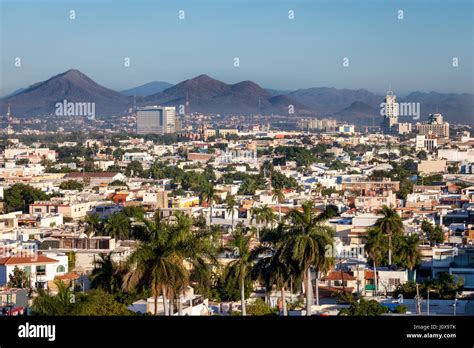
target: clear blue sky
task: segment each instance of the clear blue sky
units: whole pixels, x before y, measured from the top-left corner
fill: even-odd
[[[174,83],[204,73],[229,83],[252,80],[267,88],[290,89],[326,86],[340,88],[364,88],[378,93],[386,91],[390,83],[393,90],[401,94],[411,91],[474,92],[473,62],[474,58],[473,28],[474,13],[472,0],[170,0],[110,0],[88,1],[0,0],[0,95],[45,79],[71,68],[77,68],[104,86],[119,90],[158,80]],[[21,57],[23,65],[19,68],[14,66],[14,57]],[[459,68],[451,67],[452,57],[459,57]],[[233,57],[240,57],[240,68],[233,67]],[[127,68],[123,64],[124,57],[131,57],[131,66]],[[186,20],[178,20],[178,12],[185,9]],[[69,10],[76,10],[76,20],[69,20]],[[399,9],[404,10],[404,20],[399,20],[396,14]],[[342,67],[343,57],[349,57],[349,68]],[[295,20],[288,20],[288,10],[295,11]]]

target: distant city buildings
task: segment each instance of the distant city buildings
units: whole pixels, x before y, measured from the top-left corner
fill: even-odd
[[[399,114],[398,109],[398,105],[396,101],[396,95],[394,95],[392,91],[388,91],[386,97],[384,98],[385,108],[384,117],[382,127],[383,131],[387,134],[391,134],[395,133],[395,127],[398,123],[398,116]]]
[[[336,132],[339,133],[350,135],[355,133],[355,126],[353,125],[346,124],[336,127]]]
[[[408,123],[399,123],[398,118],[400,114],[400,105],[397,101],[397,97],[393,93],[392,91],[388,91],[383,103],[382,104],[382,113],[383,117],[382,126],[382,131],[386,134],[396,134],[400,135],[404,134],[408,134],[412,132],[412,124],[407,122]],[[407,111],[411,111],[411,105],[407,105]],[[409,103],[402,103],[405,110],[405,104]]]
[[[449,138],[449,123],[443,121],[443,117],[442,114],[437,113],[435,114],[430,114],[428,122],[420,123],[416,123],[416,127],[418,134],[423,135],[439,138]]]
[[[322,118],[324,119],[313,118],[315,119],[302,119],[299,123],[300,128],[304,130],[313,129],[326,131],[330,131],[335,129],[337,125],[337,121],[334,119]]]
[[[157,134],[161,135],[174,133],[180,130],[179,120],[176,116],[176,107],[155,106],[137,107],[137,134]]]

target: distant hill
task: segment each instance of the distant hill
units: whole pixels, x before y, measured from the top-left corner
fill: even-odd
[[[426,120],[430,113],[441,113],[448,122],[455,123],[464,123],[474,125],[474,95],[466,93],[462,94],[458,94],[450,93],[446,94],[434,92],[424,93],[426,92],[412,92],[405,97],[399,100],[403,102],[419,102],[420,104],[421,121]]]
[[[326,87],[309,88],[292,91],[265,89],[251,81],[244,81],[234,84],[228,84],[206,75],[200,75],[174,85],[158,81],[151,82],[119,93],[98,84],[79,71],[72,69],[41,82],[36,83],[25,89],[21,89],[0,100],[0,114],[6,114],[7,104],[11,105],[12,114],[17,117],[42,116],[54,114],[56,102],[66,100],[74,102],[96,102],[96,115],[101,116],[119,115],[125,113],[132,104],[132,95],[136,96],[136,105],[170,105],[174,106],[185,105],[187,95],[190,105],[190,111],[228,115],[229,114],[288,114],[289,106],[293,104],[295,115],[304,116],[331,117],[351,123],[376,125],[380,123],[380,107],[383,97],[364,89],[355,90]],[[469,94],[412,92],[405,96],[398,98],[398,102],[421,102],[421,121],[425,120],[429,113],[440,112],[448,122],[474,124],[474,94]],[[406,122],[414,121],[407,117]]]
[[[359,101],[355,101],[349,106],[333,114],[332,117],[341,120],[359,125],[369,125],[373,126],[381,124],[380,108],[377,109],[363,102]]]
[[[96,115],[104,115],[106,116],[125,113],[131,104],[130,98],[110,89],[103,87],[92,80],[84,74],[77,70],[72,69],[63,73],[56,75],[45,81],[37,83],[14,95],[1,99],[0,104],[1,113],[5,113],[8,105],[11,105],[12,114],[17,117],[38,116],[54,114],[55,110],[55,103],[61,102],[65,99],[69,102],[94,102]]]
[[[379,107],[380,104],[383,98],[382,96],[378,96],[364,89],[355,90],[330,88],[325,87],[300,89],[287,94],[288,96],[297,101],[312,108],[320,114],[331,114],[342,110],[348,107],[353,103],[357,101],[362,102],[374,108]]]
[[[288,114],[288,106],[293,104],[297,112],[302,113],[312,113],[311,109],[296,101],[287,96],[274,96],[254,82],[250,81],[244,81],[234,84],[227,84],[221,81],[214,79],[207,75],[200,75],[196,77],[182,82],[159,93],[143,98],[140,104],[144,104],[184,105],[187,95],[190,105],[191,112],[202,112],[228,114],[239,114],[260,113],[269,114],[273,113],[284,114]]]
[[[166,89],[174,85],[172,84],[167,82],[161,81],[154,81],[129,89],[119,92],[127,96],[143,96],[141,97],[147,96],[153,94],[159,93]]]

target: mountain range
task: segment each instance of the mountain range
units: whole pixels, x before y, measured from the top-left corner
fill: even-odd
[[[0,100],[0,113],[5,115],[8,104],[11,106],[12,114],[17,117],[45,116],[54,114],[55,104],[65,99],[69,102],[96,102],[96,113],[99,117],[125,114],[135,103],[139,106],[150,105],[166,105],[175,106],[184,105],[188,99],[191,112],[216,113],[225,115],[232,114],[288,114],[289,106],[293,105],[296,115],[323,117],[331,117],[357,124],[379,124],[379,109],[384,97],[363,89],[353,90],[324,87],[300,89],[294,91],[266,89],[251,81],[244,81],[233,84],[228,84],[206,75],[201,75],[181,82],[175,85],[166,82],[156,81],[120,92],[101,86],[79,71],[72,69],[54,76],[49,79],[18,90]],[[441,112],[449,122],[474,124],[474,95],[466,93],[462,94],[430,92],[413,92],[401,98],[397,98],[399,102],[419,102],[422,119],[426,119],[429,113]]]

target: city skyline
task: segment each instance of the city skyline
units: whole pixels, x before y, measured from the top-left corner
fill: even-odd
[[[466,93],[473,93],[472,4],[468,1],[456,1],[457,6],[437,2],[436,6],[428,7],[426,1],[389,1],[383,4],[371,1],[356,2],[342,1],[331,3],[324,1],[279,1],[270,5],[264,1],[252,2],[251,12],[247,1],[221,4],[215,1],[204,1],[197,4],[187,1],[176,3],[165,1],[137,1],[132,8],[129,1],[110,2],[42,1],[39,5],[42,15],[38,17],[38,7],[32,8],[29,1],[12,2],[3,0],[0,4],[2,9],[1,40],[2,51],[0,95],[5,95],[72,68],[76,68],[93,77],[101,84],[115,90],[123,90],[157,80],[176,83],[204,73],[229,83],[251,80],[266,88],[290,90],[314,87],[329,87],[355,89],[363,88],[379,94],[387,90],[389,84],[401,95],[412,91]],[[458,66],[453,68],[452,61],[455,56],[458,60]],[[21,66],[15,66],[15,58],[21,58]],[[293,11],[294,18],[289,20],[289,11]],[[70,19],[70,11],[74,11],[75,19]],[[344,58],[348,58],[348,66],[343,66]],[[22,30],[12,29],[22,23]],[[239,58],[239,66],[235,67],[235,58]],[[125,58],[129,58],[129,66],[125,66]],[[398,19],[400,9],[404,19]]]

